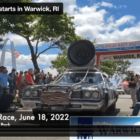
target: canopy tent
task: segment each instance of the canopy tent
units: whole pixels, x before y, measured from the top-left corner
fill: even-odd
[[[124,81],[118,86],[128,86],[130,84],[126,81]]]

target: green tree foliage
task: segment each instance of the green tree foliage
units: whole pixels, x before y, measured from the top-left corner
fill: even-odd
[[[100,68],[101,66],[101,70],[106,73],[111,77],[114,75],[115,75],[115,79],[117,83],[121,80],[119,79],[127,80],[127,78],[124,79],[124,76],[127,76],[128,72],[128,69],[131,64],[131,62],[127,60],[121,60],[117,61],[110,61],[102,62]]]
[[[15,34],[21,36],[26,39],[27,42],[31,53],[31,59],[36,70],[40,70],[39,69],[37,61],[38,57],[43,53],[51,49],[58,48],[63,50],[64,46],[66,46],[70,44],[75,41],[80,39],[80,37],[76,36],[75,31],[74,25],[72,21],[73,17],[68,16],[67,13],[65,13],[61,15],[14,15],[0,15],[0,33],[4,33],[5,34],[11,32],[9,33]],[[32,3],[32,0],[13,0],[15,1],[7,0],[0,0],[0,3],[16,3],[14,2],[21,3]],[[45,48],[46,49],[42,50],[38,47],[40,42],[44,42],[48,43]],[[36,41],[36,45],[34,47],[32,41]]]
[[[118,77],[121,78],[123,78],[124,75],[127,75],[127,70],[131,64],[127,59],[127,61],[125,60],[122,60],[118,61],[106,61],[101,63],[100,70],[106,73],[111,77],[115,74],[117,76],[115,77],[117,81],[118,79],[119,81]],[[52,67],[58,69],[56,70],[60,73],[63,73],[66,69],[68,66],[69,60],[68,62],[67,54],[67,50],[66,48],[62,51],[63,52],[59,54],[56,60],[52,61]]]
[[[108,75],[113,76],[115,74],[121,76],[123,76],[123,74],[126,74],[126,76],[128,71],[127,70],[131,64],[131,62],[127,60],[128,61],[124,60],[120,60],[118,61],[108,61],[102,62],[100,68],[101,66],[101,70],[107,73]]]
[[[67,67],[68,69],[69,60],[68,62],[67,53],[67,49],[66,48],[61,52],[63,53],[58,54],[57,59],[51,62],[52,64],[52,68],[58,69],[56,70],[60,73],[63,73],[66,69]]]

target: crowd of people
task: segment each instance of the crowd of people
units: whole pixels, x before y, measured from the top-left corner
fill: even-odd
[[[37,85],[48,84],[53,81],[58,77],[56,76],[53,77],[51,73],[48,72],[46,75],[42,69],[42,71],[38,71],[34,70],[31,68],[27,71],[20,71],[19,73],[13,68],[11,72],[9,74],[7,68],[3,66],[1,66],[0,69],[0,98],[5,91],[4,90],[5,87],[6,92],[9,88],[9,93],[12,93],[10,94],[15,95],[15,98],[18,99],[22,92],[22,89],[26,87],[31,85],[35,85],[35,84]],[[9,82],[9,86],[8,84]]]

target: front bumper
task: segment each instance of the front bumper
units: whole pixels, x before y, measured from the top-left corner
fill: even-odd
[[[39,107],[40,104],[41,106],[41,103],[40,98],[23,98],[25,99],[21,99],[21,103],[24,109],[25,108],[32,108],[33,109]],[[28,106],[27,107],[27,105],[28,105]]]
[[[51,112],[64,111],[68,112],[73,111],[92,111],[90,110],[95,111],[99,111],[102,106],[104,105],[104,101],[81,101],[75,100],[77,101],[71,101],[69,105],[64,105],[66,106],[62,105],[57,105],[49,106],[45,104],[41,104],[37,106],[35,110],[37,111],[46,112]]]

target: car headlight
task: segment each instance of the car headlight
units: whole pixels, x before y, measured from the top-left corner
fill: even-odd
[[[33,91],[32,95],[35,96],[39,95],[38,94],[38,92],[37,91]]]
[[[31,94],[31,90],[30,92],[29,90],[25,92],[26,97],[27,96],[30,96]]]
[[[81,85],[76,85],[73,87],[76,91],[76,89],[80,89],[81,87]]]
[[[90,92],[85,92],[84,95],[85,98],[90,98],[91,94]]]
[[[92,97],[96,99],[99,97],[99,93],[97,92],[93,92]]]

